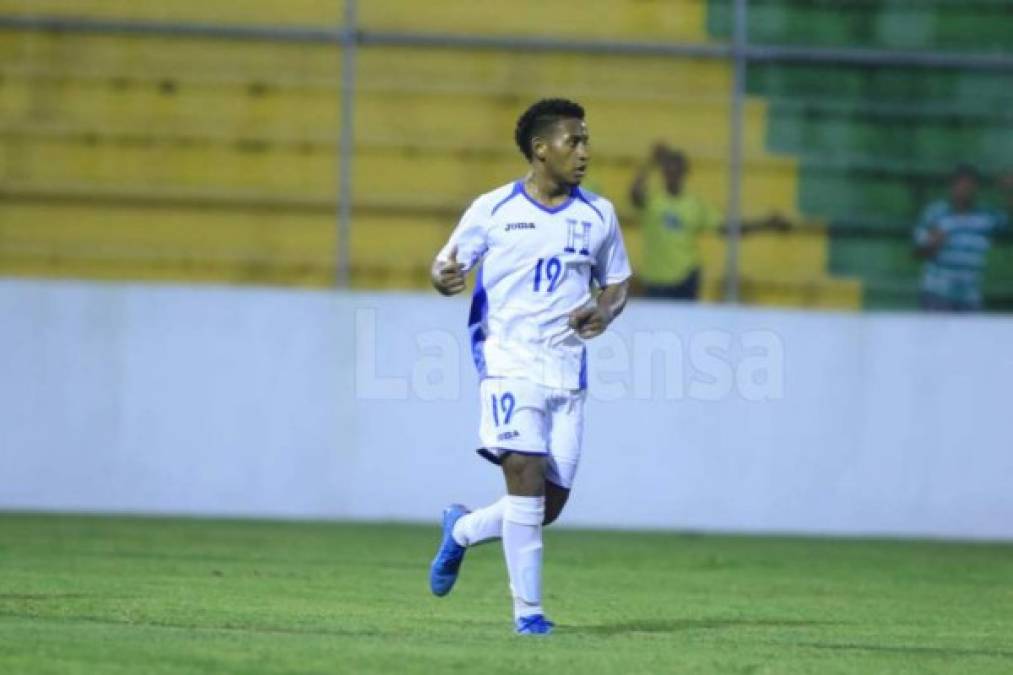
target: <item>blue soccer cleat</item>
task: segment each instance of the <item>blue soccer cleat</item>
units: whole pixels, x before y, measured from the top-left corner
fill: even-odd
[[[462,504],[452,504],[443,511],[442,532],[442,538],[440,546],[430,568],[430,587],[433,594],[437,596],[444,596],[450,592],[457,579],[462,561],[467,549],[456,542],[453,538],[452,533],[455,523],[463,516],[470,512]]]
[[[537,614],[529,616],[523,617],[516,619],[516,633],[520,635],[548,635],[552,633],[555,624],[545,618],[544,614]]]

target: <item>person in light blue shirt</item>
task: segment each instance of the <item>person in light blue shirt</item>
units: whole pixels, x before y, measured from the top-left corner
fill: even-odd
[[[1005,215],[981,205],[977,200],[982,178],[975,167],[968,165],[960,165],[952,172],[948,198],[934,202],[926,208],[914,232],[915,255],[924,260],[920,298],[922,308],[931,311],[976,311],[982,309],[982,280],[992,239],[998,230],[1006,225]]]

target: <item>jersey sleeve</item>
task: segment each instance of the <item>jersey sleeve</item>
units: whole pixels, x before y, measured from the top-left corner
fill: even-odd
[[[482,199],[478,199],[466,210],[448,241],[438,254],[437,259],[442,262],[448,261],[453,247],[457,247],[457,261],[463,264],[465,272],[471,269],[482,259],[488,249],[487,226],[489,215]]]
[[[608,234],[596,254],[595,271],[595,279],[599,286],[603,287],[624,281],[630,277],[632,273],[617,217],[613,208],[609,208]]]

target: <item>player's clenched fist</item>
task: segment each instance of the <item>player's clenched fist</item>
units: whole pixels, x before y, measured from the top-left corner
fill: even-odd
[[[438,292],[445,296],[454,295],[464,290],[466,286],[464,264],[457,262],[457,246],[453,246],[448,261],[435,260],[431,274],[432,283]]]
[[[573,311],[569,316],[569,324],[578,334],[582,339],[590,339],[602,334],[613,319],[604,308],[596,305],[589,305]]]

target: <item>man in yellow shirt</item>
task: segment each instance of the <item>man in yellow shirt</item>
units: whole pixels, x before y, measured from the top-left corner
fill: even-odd
[[[658,142],[653,148],[651,155],[638,172],[631,186],[630,197],[634,207],[640,211],[644,240],[644,261],[638,266],[647,297],[689,300],[698,300],[700,288],[700,263],[699,236],[706,231],[726,232],[723,215],[717,208],[696,196],[683,192],[684,182],[689,170],[688,160],[683,153]],[[782,218],[775,215],[759,222],[742,223],[742,231],[761,229],[785,229],[789,224]],[[648,186],[651,172],[660,169],[664,191],[650,190]]]

